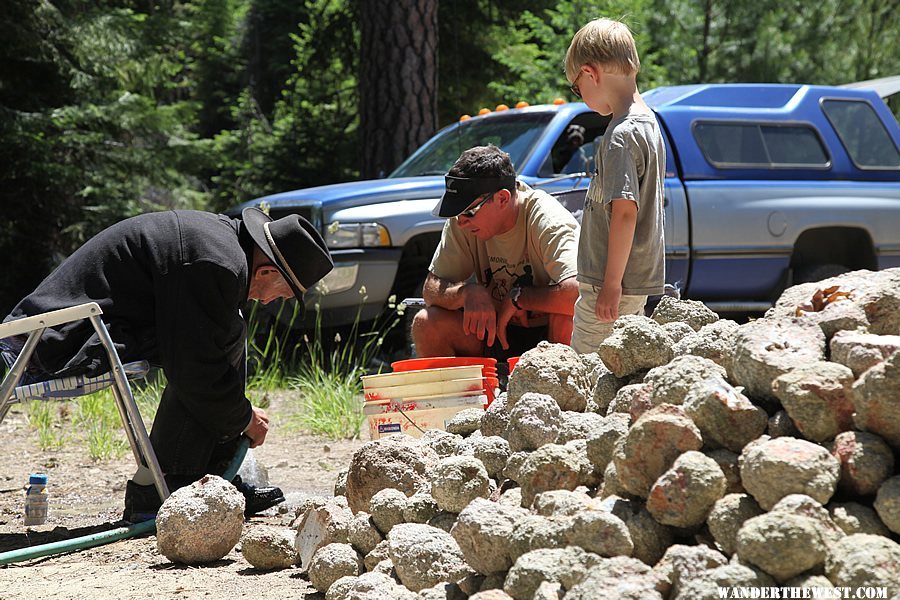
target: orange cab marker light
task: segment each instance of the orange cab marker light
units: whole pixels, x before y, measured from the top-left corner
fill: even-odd
[[[488,114],[492,112],[490,109],[486,108],[481,108],[478,113],[479,116],[482,115]]]
[[[468,120],[472,117],[471,116],[467,114],[464,114],[460,116],[459,120],[460,122]]]
[[[504,111],[509,109],[508,105],[504,104],[498,104],[495,109],[495,111]]]
[[[515,108],[520,109],[520,108],[524,108],[529,106],[529,103],[524,101],[520,101],[516,104]]]
[[[565,103],[567,102],[562,98],[557,98],[553,100],[553,104],[556,105],[566,104]]]

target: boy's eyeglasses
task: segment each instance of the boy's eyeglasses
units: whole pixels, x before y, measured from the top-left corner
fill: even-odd
[[[580,70],[574,81],[570,85],[570,89],[571,93],[580,99],[582,99],[582,95],[580,89],[578,85],[578,81],[585,71]]]
[[[470,219],[475,217],[478,212],[488,201],[492,199],[494,193],[486,194],[483,200],[474,206],[461,212],[458,216],[464,216]]]

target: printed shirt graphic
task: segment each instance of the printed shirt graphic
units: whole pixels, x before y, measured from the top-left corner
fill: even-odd
[[[533,189],[521,182],[517,182],[518,193],[522,201],[515,226],[509,231],[483,242],[461,228],[455,218],[448,219],[429,269],[436,277],[455,282],[466,281],[474,276],[474,280],[490,289],[495,305],[499,307],[512,287],[548,287],[577,274],[578,224],[574,217],[554,198],[545,192]],[[546,324],[547,318],[545,314],[529,313],[528,322],[513,321],[522,326],[537,326]]]
[[[631,112],[611,120],[597,149],[596,162],[597,171],[591,181],[586,195],[578,254],[578,281],[602,287],[606,268],[612,200],[623,199],[635,201],[638,211],[632,247],[622,281],[623,295],[654,295],[663,293],[664,279],[664,229],[663,176],[665,172],[665,148],[655,116]]]

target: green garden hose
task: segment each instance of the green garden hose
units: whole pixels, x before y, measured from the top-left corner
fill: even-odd
[[[0,566],[32,559],[104,545],[116,541],[155,532],[156,528],[156,522],[155,518],[148,521],[76,538],[0,553]],[[245,437],[241,440],[234,457],[222,477],[230,481],[237,473],[244,459],[250,443],[250,439]]]

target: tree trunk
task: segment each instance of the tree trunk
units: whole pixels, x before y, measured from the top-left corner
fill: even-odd
[[[360,47],[359,106],[361,141],[361,174],[364,179],[385,176],[433,134],[437,126],[437,94],[438,0],[359,0],[361,42]]]

